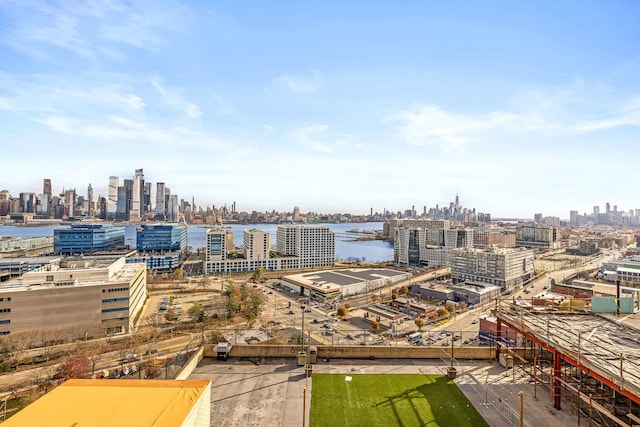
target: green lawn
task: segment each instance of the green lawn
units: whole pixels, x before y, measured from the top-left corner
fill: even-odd
[[[488,426],[457,386],[445,376],[439,375],[395,374],[358,374],[354,375],[342,374],[314,374],[312,376],[312,390],[310,414],[310,427],[364,426],[368,427],[417,426]],[[351,377],[351,381],[347,381],[346,377]]]

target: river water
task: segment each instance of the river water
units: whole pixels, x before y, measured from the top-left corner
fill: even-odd
[[[324,226],[328,226],[336,235],[336,259],[343,260],[360,260],[374,262],[393,260],[393,244],[379,240],[353,241],[364,234],[349,233],[350,230],[357,229],[365,231],[382,230],[383,222],[370,222],[366,223],[318,224]],[[63,225],[35,226],[10,226],[0,225],[0,237],[28,237],[53,236],[55,228],[69,228]],[[233,232],[235,246],[243,246],[243,230],[256,228],[270,233],[272,245],[275,245],[277,224],[231,224],[227,226]],[[203,248],[205,246],[206,226],[202,225],[188,225],[188,236],[189,246],[193,249]],[[135,249],[136,243],[136,225],[125,225],[125,243]]]

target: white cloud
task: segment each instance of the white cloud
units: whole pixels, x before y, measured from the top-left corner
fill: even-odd
[[[608,101],[612,97],[607,86],[596,84],[586,84],[579,80],[570,87],[553,93],[538,91],[534,91],[515,97],[510,109],[501,110],[478,114],[463,114],[446,110],[436,105],[416,105],[405,110],[393,111],[386,116],[385,122],[395,125],[400,136],[409,143],[415,145],[433,145],[444,151],[454,150],[476,140],[507,135],[521,135],[531,133],[539,133],[549,135],[575,135],[628,126],[640,127],[640,96],[622,101]]]
[[[329,126],[327,125],[316,123],[311,123],[300,127],[291,132],[291,139],[300,144],[320,153],[330,154],[335,152],[337,148],[345,146],[349,144],[350,138],[348,135],[340,135],[329,131]]]
[[[191,118],[198,118],[203,114],[199,106],[185,99],[181,93],[183,90],[165,87],[159,78],[154,78],[151,82],[152,85],[161,96],[165,105],[175,110],[182,112]]]
[[[57,59],[55,52],[51,52],[51,46],[69,51],[94,63],[100,58],[123,61],[127,56],[123,47],[132,47],[154,53],[166,44],[167,34],[180,31],[188,25],[189,11],[181,4],[163,4],[163,7],[146,7],[144,3],[115,1],[67,2],[40,2],[34,1],[13,3],[7,6],[4,11],[7,17],[6,29],[0,38],[0,42],[19,52],[44,61],[52,61]]]
[[[416,145],[435,145],[446,151],[455,149],[476,138],[481,134],[485,134],[504,127],[514,122],[518,118],[511,113],[501,112],[494,112],[484,115],[463,115],[445,111],[434,105],[419,105],[407,110],[393,113],[386,119],[393,123],[397,123],[401,134],[409,143]]]
[[[300,94],[309,94],[318,92],[319,86],[319,75],[315,70],[306,75],[292,75],[285,73],[275,79],[272,85],[279,88],[283,88],[288,91]]]

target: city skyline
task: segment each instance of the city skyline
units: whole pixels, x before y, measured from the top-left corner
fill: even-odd
[[[81,195],[91,182],[95,196],[107,197],[108,176],[132,177],[134,169],[143,168],[148,182],[167,182],[173,194],[202,206],[237,204],[242,211],[271,209],[364,214],[427,207],[448,203],[459,193],[463,205],[499,217],[532,218],[535,213],[567,219],[571,210],[586,214],[608,202],[624,211],[637,208],[633,180],[624,175],[633,169],[640,124],[640,52],[638,48],[640,5],[630,2],[581,4],[580,8],[548,2],[531,5],[505,3],[453,5],[412,3],[322,4],[220,4],[210,7],[191,2],[121,3],[117,1],[72,5],[63,2],[42,4],[16,2],[3,4],[0,38],[0,109],[3,172],[0,186],[15,195],[22,191],[40,192],[43,177],[52,179],[54,189],[76,188]]]

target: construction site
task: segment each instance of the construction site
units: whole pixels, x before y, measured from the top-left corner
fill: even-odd
[[[640,425],[640,367],[637,362],[640,357],[640,331],[634,327],[622,324],[614,319],[587,313],[526,309],[507,301],[501,301],[496,311],[497,321],[496,339],[498,359],[505,365],[513,364],[513,373],[520,369],[530,376],[534,387],[536,399],[548,399],[548,410],[569,410],[578,417],[578,426],[583,421],[586,426],[627,426]]]

